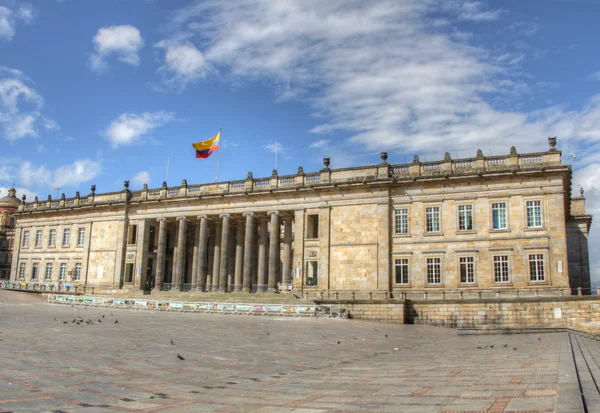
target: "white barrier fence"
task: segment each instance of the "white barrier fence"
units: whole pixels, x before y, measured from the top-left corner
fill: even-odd
[[[146,310],[213,313],[232,314],[295,316],[319,316],[341,318],[346,318],[346,312],[336,305],[305,305],[283,304],[261,304],[202,302],[171,301],[159,300],[127,299],[96,296],[79,296],[60,294],[48,294],[48,301],[57,304],[79,305]]]

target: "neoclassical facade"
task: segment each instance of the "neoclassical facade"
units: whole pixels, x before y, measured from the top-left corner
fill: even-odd
[[[229,292],[313,291],[318,292],[384,292],[461,291],[527,289],[542,291],[590,289],[587,237],[592,217],[585,212],[583,196],[571,197],[571,168],[561,164],[561,153],[554,148],[556,140],[552,138],[547,152],[518,154],[514,146],[508,155],[485,157],[480,150],[475,158],[451,159],[449,153],[440,161],[421,163],[416,155],[410,164],[390,165],[384,152],[378,165],[330,170],[329,158],[324,158],[324,167],[320,172],[280,176],[255,179],[250,172],[245,180],[188,186],[185,179],[180,186],[130,191],[126,182],[121,192],[97,194],[94,185],[89,195],[30,202],[18,207],[11,280],[70,283],[89,286],[138,290],[187,290]]]

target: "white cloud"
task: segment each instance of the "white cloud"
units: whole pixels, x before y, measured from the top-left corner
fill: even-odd
[[[22,163],[21,167],[19,169],[19,173],[18,175],[20,183],[26,186],[45,186],[49,185],[52,181],[52,172],[42,165],[38,167],[33,166],[31,162],[27,161]]]
[[[283,154],[287,151],[286,150],[282,144],[278,142],[271,142],[267,144],[262,147],[269,152],[274,153]]]
[[[157,43],[156,47],[165,49],[165,64],[158,69],[163,73],[163,80],[167,85],[178,88],[183,88],[188,84],[206,76],[209,68],[202,52],[189,42],[183,43],[164,41]]]
[[[315,142],[310,145],[310,148],[314,148],[319,149],[327,147],[330,141],[326,139],[322,139]]]
[[[23,4],[20,8],[15,10],[8,7],[0,5],[0,40],[10,41],[14,36],[16,32],[16,26],[19,21],[21,21],[26,24],[30,23],[33,19],[34,15],[34,10],[32,6],[28,4]],[[9,6],[15,5],[12,3],[8,3]]]
[[[44,104],[43,98],[39,95],[35,89],[28,85],[31,81],[19,70],[8,68],[0,65],[0,136],[9,141],[15,141],[22,138],[38,136],[38,129],[42,127],[50,130],[54,130],[58,129],[58,125],[52,120],[45,117],[41,114],[41,110]]]
[[[147,171],[139,171],[131,180],[131,184],[132,184],[134,188],[139,188],[143,187],[144,184],[148,184],[151,182],[151,178],[149,172]]]
[[[106,139],[111,143],[113,148],[124,145],[130,145],[135,143],[144,135],[156,128],[175,119],[174,114],[167,112],[155,112],[153,113],[143,113],[141,114],[123,113],[109,125],[105,132]]]
[[[39,196],[36,192],[31,190],[31,189],[19,186],[15,186],[16,196],[18,199],[22,199],[22,195],[26,195],[26,202],[33,201],[36,196]],[[8,195],[8,191],[12,186],[0,186],[0,199]]]
[[[139,58],[138,51],[142,48],[144,43],[141,35],[138,29],[129,25],[122,25],[120,26],[112,26],[99,29],[93,40],[95,49],[94,53],[90,56],[89,61],[91,68],[97,72],[101,72],[107,69],[108,65],[106,62],[106,58],[111,55],[116,55],[119,61],[136,67],[139,63]]]
[[[591,80],[600,81],[600,71],[599,71],[592,73],[589,77]]]
[[[64,187],[66,186],[75,187],[94,178],[100,174],[102,170],[101,162],[97,161],[92,161],[89,159],[84,159],[82,160],[78,160],[71,164],[61,166],[56,169],[53,174],[52,183],[52,187]]]

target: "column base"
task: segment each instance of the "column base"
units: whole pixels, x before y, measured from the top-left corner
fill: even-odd
[[[241,292],[242,290],[242,285],[233,285],[233,292]]]
[[[260,285],[260,284],[256,286],[255,292],[258,293],[265,293],[267,290],[267,285]]]
[[[206,292],[211,292],[212,290],[212,285],[205,285],[203,291]]]

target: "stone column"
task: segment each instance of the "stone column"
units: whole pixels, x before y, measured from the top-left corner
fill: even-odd
[[[219,282],[220,269],[221,255],[221,249],[222,227],[222,222],[217,222],[215,226],[215,233],[213,263],[212,286],[211,290],[215,292],[218,290]]]
[[[242,276],[244,256],[244,237],[245,231],[241,221],[237,223],[236,240],[236,245],[235,268],[234,283],[233,287],[233,291],[236,292],[242,291]]]
[[[179,221],[178,238],[177,247],[175,280],[175,284],[174,289],[181,290],[183,289],[184,275],[184,270],[186,246],[186,240],[187,222],[185,217],[178,217],[177,220]]]
[[[208,235],[208,219],[206,215],[202,215],[197,217],[200,221],[200,226],[198,242],[198,261],[196,286],[199,291],[205,291],[207,269]]]
[[[196,223],[193,224],[194,230],[194,236],[193,238],[194,242],[192,263],[191,278],[191,290],[195,290],[197,285],[198,270],[199,250],[199,244],[200,240],[199,233],[199,225]]]
[[[252,292],[252,276],[251,272],[252,266],[252,249],[254,229],[254,213],[245,213],[242,215],[246,218],[245,227],[245,232],[243,266],[243,292]]]
[[[269,249],[268,282],[268,292],[273,293],[277,291],[278,250],[280,247],[280,236],[279,215],[279,211],[271,211],[267,213],[271,216],[270,225],[270,242]]]
[[[253,234],[251,258],[251,277],[252,281],[251,285],[252,287],[251,291],[256,292],[257,285],[258,279],[258,234],[259,226],[257,221],[255,218],[255,222],[253,226],[252,232]]]
[[[282,275],[282,284],[289,285],[292,281],[291,267],[292,249],[292,217],[286,216],[284,223],[284,241],[283,252]]]
[[[267,266],[267,261],[268,225],[268,219],[264,218],[260,218],[260,235],[258,257],[258,271],[257,288],[257,292],[266,292],[267,286],[266,282]]]
[[[158,218],[157,220],[159,223],[158,245],[157,250],[157,263],[154,289],[161,290],[163,286],[164,278],[165,259],[166,249],[166,218]]]
[[[227,281],[227,268],[229,252],[228,248],[229,246],[230,220],[230,214],[222,214],[218,216],[222,219],[221,246],[220,266],[218,288],[218,292],[228,292]]]
[[[226,291],[231,292],[233,291],[235,268],[236,245],[235,236],[234,238],[235,230],[235,226],[232,218],[231,220],[229,241],[228,244],[228,250],[227,273],[227,282]]]

